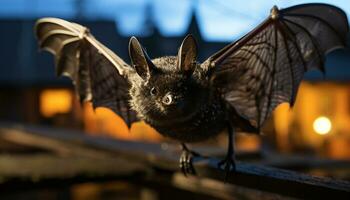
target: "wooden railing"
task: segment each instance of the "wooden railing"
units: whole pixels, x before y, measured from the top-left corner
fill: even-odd
[[[180,191],[187,195],[193,194],[209,198],[220,199],[229,199],[233,198],[244,199],[286,199],[293,198],[320,199],[350,199],[350,182],[323,177],[312,176],[291,171],[238,161],[236,172],[232,173],[226,183],[223,182],[224,172],[217,168],[217,159],[196,159],[194,165],[198,176],[185,176],[180,173],[178,167],[178,161],[180,150],[176,145],[137,142],[114,140],[108,138],[92,137],[80,132],[33,126],[27,126],[11,124],[0,124],[0,150],[5,153],[0,154],[0,191],[15,191],[19,189],[34,187],[53,186],[70,183],[92,181],[124,180],[156,190],[160,188],[167,188],[174,191]]]

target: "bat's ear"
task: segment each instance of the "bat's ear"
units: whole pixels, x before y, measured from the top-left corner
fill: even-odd
[[[151,71],[156,68],[155,67],[151,60],[148,56],[146,52],[136,38],[137,37],[131,37],[131,38],[129,42],[129,54],[131,61],[132,65],[134,66],[136,71],[141,78],[145,80],[148,80],[151,75]]]
[[[184,72],[192,72],[194,69],[196,61],[197,55],[197,44],[194,38],[191,34],[190,34],[186,36],[181,45],[178,52],[178,65],[180,69]]]

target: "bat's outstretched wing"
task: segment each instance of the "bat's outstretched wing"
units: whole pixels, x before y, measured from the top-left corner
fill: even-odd
[[[135,73],[133,68],[128,65],[120,58],[109,49],[103,45],[98,41],[89,33],[88,29],[78,24],[72,23],[61,19],[53,18],[42,18],[37,21],[35,28],[35,32],[41,48],[50,52],[55,56],[56,71],[58,75],[63,75],[71,78],[79,95],[81,101],[92,101],[94,107],[106,107],[112,110],[123,118],[129,126],[132,122],[137,120],[134,111],[130,110],[129,104],[129,83],[126,77],[132,73]]]
[[[202,64],[202,68],[208,69],[211,73],[213,84],[218,90],[229,104],[234,107],[239,114],[252,122],[256,127],[260,127],[275,107],[283,102],[289,102],[292,106],[295,100],[298,88],[305,71],[313,68],[318,69],[324,72],[324,66],[325,55],[331,51],[345,46],[348,29],[348,24],[346,15],[341,9],[325,4],[304,4],[280,10],[275,7],[272,8],[270,16],[256,28],[236,42],[228,45],[212,56]]]

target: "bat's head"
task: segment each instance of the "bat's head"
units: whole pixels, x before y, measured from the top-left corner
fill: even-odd
[[[192,36],[187,36],[184,40],[180,48],[177,56],[167,56],[151,60],[135,37],[131,38],[129,45],[129,52],[132,64],[135,69],[138,78],[132,80],[132,87],[130,92],[131,96],[131,104],[134,110],[145,120],[166,120],[170,118],[181,117],[185,117],[196,112],[202,101],[206,91],[201,81],[193,75],[196,67],[200,66],[196,63],[197,50],[195,41]]]

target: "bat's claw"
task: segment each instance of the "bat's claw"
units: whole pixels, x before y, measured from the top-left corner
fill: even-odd
[[[236,165],[234,157],[230,155],[227,155],[226,158],[218,163],[218,168],[225,170],[225,181],[226,183],[229,176],[230,172],[235,172],[236,170]]]
[[[193,165],[193,158],[196,157],[201,156],[197,153],[189,150],[190,149],[184,148],[183,147],[182,153],[180,157],[180,167],[182,172],[186,177],[189,174],[195,175],[196,173],[195,169]]]

